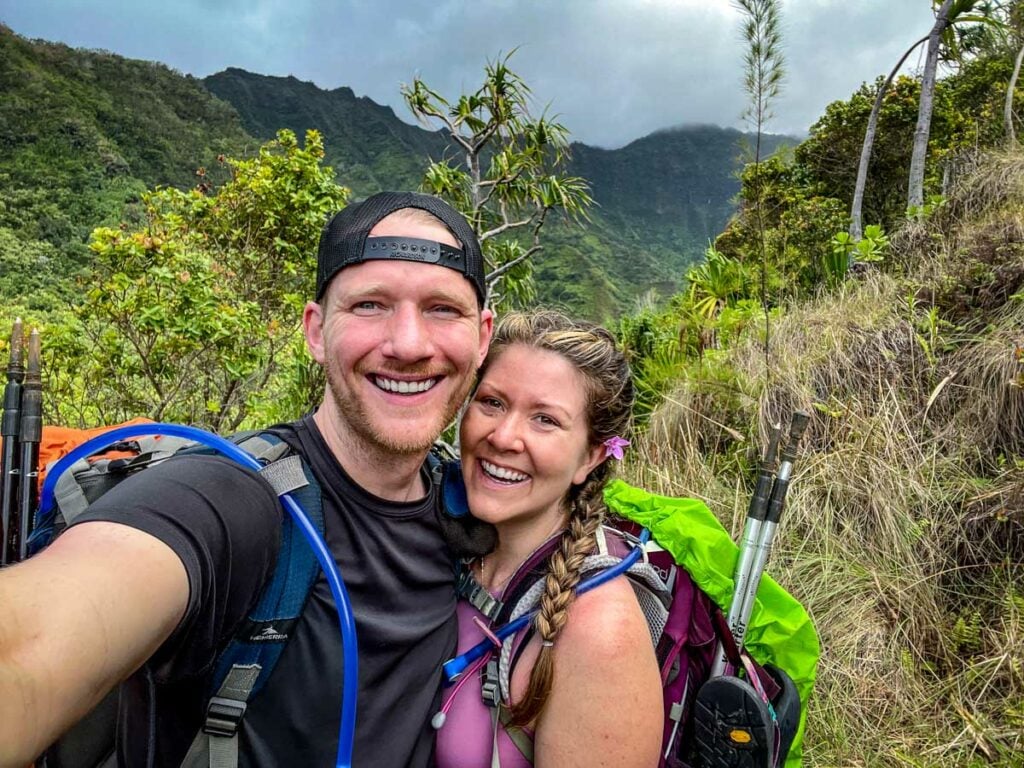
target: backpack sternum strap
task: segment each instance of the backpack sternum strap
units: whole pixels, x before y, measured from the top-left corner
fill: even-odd
[[[456,591],[458,596],[466,600],[490,621],[495,622],[503,607],[503,602],[490,594],[483,586],[478,583],[469,567],[464,567],[459,575]]]
[[[217,692],[210,700],[202,728],[197,734],[182,764],[182,768],[235,768],[238,764],[238,730],[253,687],[262,669],[258,664],[232,666]]]

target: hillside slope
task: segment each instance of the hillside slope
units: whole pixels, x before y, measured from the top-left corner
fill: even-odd
[[[950,189],[946,205],[926,221],[907,221],[893,236],[893,252],[883,265],[789,305],[772,317],[767,369],[762,319],[750,321],[719,347],[690,362],[654,413],[627,470],[630,481],[660,493],[704,499],[736,537],[742,532],[755,464],[774,422],[786,425],[797,407],[813,415],[798,457],[769,572],[806,605],[819,630],[823,655],[808,724],[807,766],[908,766],[942,768],[989,765],[1018,768],[1024,746],[1024,352],[1024,151],[986,155]]]
[[[744,161],[750,161],[749,135],[715,126],[685,126],[658,131],[616,150],[597,149],[578,143],[573,145],[572,172],[589,180],[603,220],[637,247],[656,247],[664,250],[673,270],[679,270],[700,257],[709,242],[720,233],[735,210],[734,198],[739,191],[738,173]],[[762,138],[762,156],[767,157],[779,148],[793,144],[792,138],[768,135]]]
[[[89,257],[84,244],[93,228],[133,215],[131,208],[144,190],[158,185],[193,186],[198,167],[214,168],[219,154],[239,155],[255,149],[256,142],[244,131],[233,108],[210,95],[195,78],[184,76],[160,64],[126,59],[106,52],[77,50],[63,45],[22,39],[0,24],[0,180],[0,244],[7,267],[0,275],[0,294],[6,301],[20,295],[31,303],[53,288],[61,289]],[[18,257],[22,251],[38,251],[39,258],[28,261]]]

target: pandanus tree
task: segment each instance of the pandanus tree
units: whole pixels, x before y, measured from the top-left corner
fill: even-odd
[[[486,65],[484,81],[477,90],[450,102],[418,78],[401,89],[407,105],[416,117],[426,125],[440,125],[455,149],[455,155],[432,162],[425,173],[423,188],[446,199],[466,216],[478,235],[484,254],[490,304],[525,304],[532,296],[531,259],[543,248],[539,233],[553,212],[571,220],[585,219],[588,207],[593,203],[586,180],[564,173],[569,159],[568,130],[546,114],[532,117],[530,88],[507,64],[513,52]]]

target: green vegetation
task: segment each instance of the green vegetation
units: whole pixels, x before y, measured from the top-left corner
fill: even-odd
[[[107,53],[76,50],[62,45],[25,41],[0,24],[0,154],[0,282],[0,298],[9,310],[41,311],[59,307],[74,297],[74,277],[91,261],[85,243],[94,227],[113,224],[138,214],[141,193],[156,185],[192,186],[197,168],[214,166],[218,154],[239,154],[250,142],[232,109],[208,94],[198,82],[158,64],[128,60]]]
[[[634,364],[643,428],[625,479],[658,492],[703,498],[736,535],[741,531],[756,461],[771,426],[799,407],[814,414],[770,570],[807,605],[820,630],[824,655],[809,720],[805,756],[809,766],[1019,767],[1024,741],[1024,379],[1024,152],[1017,144],[1004,151],[1007,130],[1001,109],[1019,45],[1019,38],[977,48],[953,75],[937,82],[923,204],[905,218],[906,181],[920,86],[909,78],[898,79],[884,95],[865,199],[867,224],[859,238],[847,233],[857,160],[875,93],[865,85],[849,101],[832,104],[801,146],[744,171],[740,211],[708,249],[704,263],[686,271],[687,288],[662,305],[649,301],[619,320],[618,330]],[[763,232],[767,259],[768,329],[760,302],[760,238]]]
[[[98,227],[88,244],[94,258],[87,277],[77,283],[81,298],[68,310],[54,310],[37,317],[44,338],[45,416],[47,422],[80,426],[116,422],[143,415],[153,419],[198,425],[226,433],[248,422],[262,424],[293,416],[309,408],[322,393],[322,382],[307,354],[299,326],[302,309],[314,286],[316,244],[325,218],[344,205],[349,191],[335,184],[333,170],[321,166],[323,151],[319,136],[311,131],[301,149],[293,133],[282,131],[251,160],[223,160],[228,179],[218,186],[207,181],[186,192],[166,186],[141,195],[142,219],[136,226]]]
[[[735,533],[741,531],[753,464],[770,426],[799,406],[814,414],[773,558],[772,573],[807,605],[821,632],[824,656],[808,725],[808,765],[944,766],[1018,765],[1024,731],[1024,517],[1024,390],[1021,386],[1024,270],[1024,154],[989,156],[951,192],[949,206],[926,224],[910,224],[894,235],[889,270],[868,273],[814,299],[788,302],[773,319],[771,377],[763,366],[761,323],[749,323],[670,382],[652,413],[627,473],[628,480],[660,492],[704,498]]]

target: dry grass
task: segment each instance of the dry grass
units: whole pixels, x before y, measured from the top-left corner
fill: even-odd
[[[1018,154],[986,159],[959,182],[946,208],[930,224],[914,224],[896,236],[901,276],[871,273],[827,296],[793,307],[772,327],[771,371],[764,371],[763,338],[753,332],[706,364],[718,373],[681,383],[652,416],[647,432],[638,440],[629,479],[662,493],[702,497],[734,533],[742,528],[753,461],[771,426],[799,407],[814,414],[796,471],[771,571],[807,605],[819,628],[824,651],[809,723],[806,763],[813,766],[1024,766],[1024,364],[1024,301],[1014,297],[1024,277],[1024,157]],[[982,264],[969,313],[957,302],[941,303],[966,262]]]

